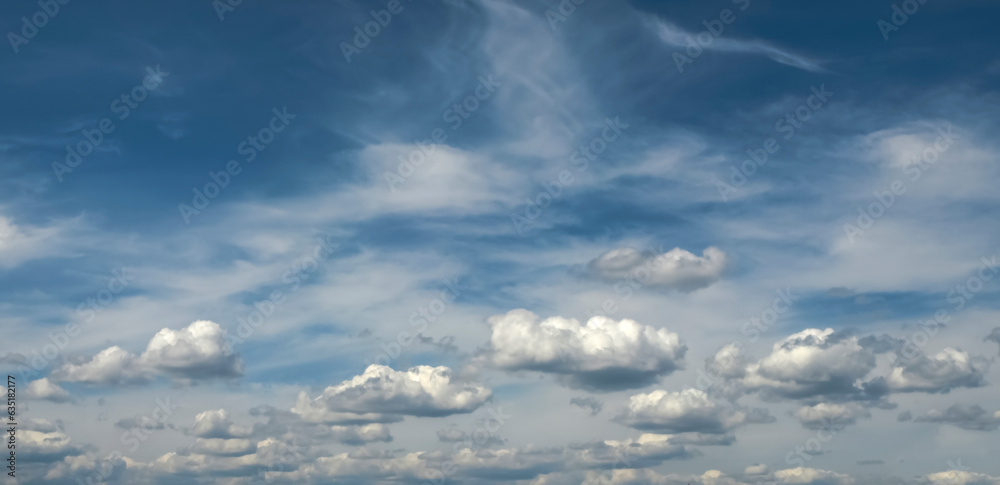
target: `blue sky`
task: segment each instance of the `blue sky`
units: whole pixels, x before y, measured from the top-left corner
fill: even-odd
[[[137,3],[54,1],[4,5],[7,49],[0,57],[0,279],[1,365],[17,378],[21,441],[16,483],[501,483],[531,484],[1000,483],[1000,469],[989,452],[1000,444],[996,393],[998,328],[998,194],[996,6],[981,2],[852,2],[823,5],[761,0],[594,2],[444,0]]]

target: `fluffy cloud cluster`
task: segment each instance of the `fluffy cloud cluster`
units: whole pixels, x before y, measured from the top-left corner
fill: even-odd
[[[103,350],[89,360],[79,363],[67,363],[54,370],[51,377],[57,381],[110,385],[136,384],[150,381],[160,375],[182,380],[191,380],[236,377],[242,375],[242,361],[226,344],[224,332],[218,324],[210,321],[197,321],[180,330],[162,329],[150,340],[145,351],[137,356],[117,346]]]
[[[668,433],[683,433],[694,432],[710,434],[726,433],[747,422],[747,414],[712,401],[705,392],[695,389],[688,389],[678,392],[671,392],[660,390],[632,396],[624,409],[615,417],[615,421],[636,429]]]
[[[681,367],[687,348],[676,333],[641,324],[629,319],[615,320],[600,316],[591,317],[585,325],[574,319],[553,316],[540,322],[538,316],[526,310],[515,310],[489,319],[492,331],[487,354],[494,366],[507,370],[528,370],[563,375],[570,387],[604,391],[643,387]]]
[[[222,409],[205,411],[196,415],[194,425],[187,429],[186,433],[199,438],[218,439],[223,439],[244,438],[250,436],[252,429],[248,427],[238,425],[233,423],[230,418],[228,411]]]
[[[688,292],[706,287],[719,280],[727,265],[727,257],[724,252],[714,247],[707,247],[700,257],[688,251],[678,248],[659,254],[644,254],[632,248],[620,248],[606,252],[588,263],[588,270],[594,276],[608,280],[633,280],[641,285],[655,286]]]
[[[790,336],[774,344],[771,354],[757,362],[747,365],[742,377],[742,384],[749,390],[760,391],[768,398],[806,398],[822,396],[845,396],[856,395],[864,391],[856,384],[875,368],[876,360],[873,352],[860,345],[857,337],[837,336],[832,329],[807,329]]]
[[[906,359],[894,358],[885,375],[876,375],[876,355],[899,350],[904,341],[886,335],[861,337],[848,334],[812,328],[801,331],[774,343],[770,354],[757,361],[746,358],[738,345],[727,345],[706,361],[706,369],[714,376],[722,378],[718,391],[732,397],[744,392],[759,392],[764,399],[773,400],[791,399],[816,404],[852,401],[865,401],[879,405],[890,405],[885,398],[892,393],[946,393],[955,388],[972,388],[984,386],[990,361],[953,348],[946,348],[931,357],[920,352]],[[859,408],[834,408],[827,404],[821,414],[839,414],[841,419],[851,420],[850,416],[858,417]],[[820,408],[801,411],[803,424],[813,421],[806,414],[818,414]]]
[[[417,366],[405,371],[397,371],[383,365],[371,365],[360,375],[334,386],[327,387],[319,397],[311,399],[301,397],[293,412],[308,420],[340,424],[355,424],[398,421],[402,415],[432,417],[473,412],[492,397],[492,392],[484,386],[477,384],[454,382],[449,367]]]

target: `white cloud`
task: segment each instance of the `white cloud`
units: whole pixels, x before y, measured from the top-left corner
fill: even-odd
[[[245,439],[197,438],[191,450],[193,452],[198,454],[216,456],[241,456],[250,454],[255,452],[257,448],[256,442]]]
[[[851,485],[855,483],[855,479],[847,475],[825,470],[801,467],[792,469],[779,470],[774,473],[775,478],[779,483],[786,484],[832,485]]]
[[[371,365],[360,375],[334,386],[327,387],[313,402],[331,411],[342,413],[424,416],[441,416],[473,412],[492,397],[492,392],[483,385],[453,381],[449,367],[416,366],[406,371],[397,371],[387,366]]]
[[[950,470],[931,474],[926,477],[929,483],[935,485],[1000,485],[1000,477],[994,477],[986,474],[957,470]]]
[[[89,360],[79,364],[67,363],[52,371],[52,378],[59,381],[111,385],[133,384],[147,382],[160,375],[186,380],[235,377],[242,374],[242,363],[238,355],[232,353],[225,341],[224,332],[216,323],[208,321],[197,321],[186,327],[176,331],[164,328],[151,339],[144,354],[137,356],[117,346],[103,350]]]
[[[526,310],[515,310],[489,318],[492,330],[488,351],[493,365],[506,370],[528,370],[565,375],[570,386],[599,390],[635,388],[647,385],[681,367],[686,348],[676,333],[641,324],[629,319],[615,320],[600,316],[591,317],[585,325],[574,319],[551,317],[540,322],[538,316]]]
[[[353,426],[330,426],[331,436],[335,441],[350,445],[361,445],[374,442],[392,442],[393,438],[387,426],[379,423],[372,423],[372,424]]]
[[[695,432],[711,434],[725,433],[747,422],[747,414],[712,401],[705,392],[697,389],[687,389],[679,392],[670,392],[663,390],[658,390],[645,394],[639,394],[631,396],[627,405],[615,418],[616,422],[638,429],[669,433],[680,433]]]
[[[235,377],[242,374],[242,364],[238,356],[233,354],[226,343],[224,333],[220,326],[214,322],[202,320],[194,322],[187,327],[176,331],[166,328],[162,329],[152,338],[140,359],[142,364],[173,376],[188,378]]]
[[[774,344],[770,355],[748,366],[742,382],[747,389],[761,391],[770,397],[803,398],[830,395],[850,396],[861,392],[857,382],[869,374],[876,366],[875,355],[860,345],[857,337],[838,337],[833,330],[805,329]]]
[[[201,438],[227,439],[240,438],[244,438],[250,436],[252,430],[248,427],[236,425],[230,419],[228,411],[223,409],[205,411],[196,415],[194,425],[185,431],[191,435]]]
[[[68,402],[71,398],[68,392],[47,378],[42,378],[29,383],[26,396],[30,399],[46,400],[59,403]]]
[[[148,382],[152,377],[148,370],[137,364],[137,359],[135,355],[117,346],[113,346],[100,352],[88,361],[80,364],[67,363],[54,370],[51,377],[55,380],[65,382],[79,382],[91,384],[120,385]]]

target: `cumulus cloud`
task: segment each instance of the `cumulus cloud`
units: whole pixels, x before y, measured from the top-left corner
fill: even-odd
[[[238,356],[232,353],[225,341],[224,332],[218,324],[210,321],[197,321],[186,327],[176,331],[166,328],[159,331],[150,341],[145,352],[140,357],[141,364],[174,376],[185,378],[195,378],[236,377],[242,374],[242,364]]]
[[[813,406],[804,406],[797,410],[793,415],[805,428],[817,430],[823,429],[830,430],[840,430],[855,423],[858,418],[868,418],[872,416],[867,409],[855,404],[840,404],[820,403]]]
[[[42,378],[29,383],[26,393],[27,398],[32,399],[45,400],[58,403],[70,402],[71,397],[68,392],[47,378]]]
[[[668,433],[677,433],[696,432],[710,434],[725,433],[747,422],[747,414],[712,401],[705,392],[695,389],[687,389],[679,392],[670,392],[662,390],[631,396],[625,408],[613,420],[636,429]]]
[[[946,348],[933,356],[919,355],[902,366],[894,367],[885,379],[888,389],[894,392],[913,392],[946,393],[955,388],[974,388],[983,386],[985,382],[985,375],[989,367],[989,361],[983,358],[971,356],[967,353],[953,348]]]
[[[864,390],[856,384],[876,367],[875,354],[861,345],[857,337],[836,335],[832,329],[807,329],[790,336],[774,344],[770,355],[747,366],[742,382],[746,389],[760,391],[768,398],[807,398],[823,396],[839,396],[844,397],[861,394]]]
[[[782,484],[798,484],[821,485],[851,485],[856,483],[855,479],[847,475],[825,470],[801,467],[791,469],[779,470],[774,473],[775,480]]]
[[[228,411],[222,409],[205,411],[196,415],[194,424],[184,432],[190,435],[200,438],[230,439],[237,438],[244,438],[250,436],[252,429],[248,427],[238,425],[233,423],[230,418]]]
[[[569,387],[600,391],[606,391],[644,387],[654,382],[661,376],[669,374],[683,365],[683,358],[687,348],[676,333],[641,324],[629,319],[615,320],[600,316],[591,317],[585,325],[574,319],[553,317],[540,321],[538,316],[526,310],[514,310],[488,319],[493,331],[486,354],[494,366],[507,370],[528,370],[562,375]]]
[[[331,438],[341,443],[354,446],[377,442],[392,442],[393,438],[387,426],[379,423],[372,423],[372,424],[353,426],[330,426],[330,432]]]
[[[109,385],[119,385],[145,383],[150,381],[158,375],[163,375],[184,381],[189,380],[236,377],[242,374],[242,361],[226,344],[223,330],[218,324],[208,321],[197,321],[186,327],[176,331],[164,328],[153,337],[142,354],[137,356],[117,346],[103,350],[89,360],[78,363],[67,363],[54,370],[51,377],[57,381]]]
[[[246,439],[197,438],[194,445],[191,448],[191,452],[203,455],[216,456],[244,456],[256,452],[257,448],[257,442]]]
[[[971,405],[958,403],[949,407],[943,412],[933,408],[924,415],[916,417],[915,422],[946,423],[968,430],[987,431],[993,431],[1000,428],[1000,411],[988,411],[977,405]]]
[[[136,356],[117,346],[113,346],[100,352],[89,360],[79,364],[67,363],[54,370],[51,376],[54,380],[66,382],[78,382],[90,384],[117,385],[135,384],[148,382],[153,378],[149,371],[138,364]]]
[[[334,386],[327,387],[320,396],[304,406],[296,406],[295,412],[303,412],[303,407],[359,415],[369,415],[373,421],[387,421],[403,415],[413,416],[436,417],[472,412],[492,398],[492,392],[480,384],[454,382],[449,367],[416,366],[405,371],[397,371],[387,366],[371,365],[360,375]]]
[[[708,247],[703,252],[701,257],[678,247],[663,253],[644,254],[632,248],[621,248],[608,251],[589,262],[588,269],[591,275],[607,280],[616,280],[625,279],[646,286],[654,286],[688,292],[709,286],[719,280],[727,266],[727,254],[715,247]]]
[[[996,477],[984,474],[959,470],[951,470],[927,475],[927,482],[933,485],[1000,485],[1000,477]]]

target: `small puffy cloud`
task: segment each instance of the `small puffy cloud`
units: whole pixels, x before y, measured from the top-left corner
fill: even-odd
[[[781,470],[774,472],[774,477],[777,482],[783,484],[832,485],[853,485],[856,481],[850,476],[830,471],[803,467]]]
[[[767,465],[756,463],[746,467],[743,474],[752,476],[759,475],[766,475],[769,471]]]
[[[971,388],[980,387],[985,384],[985,375],[989,367],[989,361],[979,357],[972,357],[968,353],[952,348],[947,348],[933,356],[919,355],[900,367],[893,367],[885,382],[889,390],[895,392],[913,392],[946,393],[955,388]]]
[[[672,392],[657,390],[650,393],[631,396],[627,405],[613,420],[635,429],[669,433],[679,433],[696,432],[708,434],[719,434],[727,432],[747,422],[746,414],[712,401],[705,392],[695,389],[688,389],[678,392]]]
[[[113,346],[100,352],[88,361],[78,364],[66,363],[53,371],[51,377],[55,380],[65,382],[77,382],[90,384],[117,385],[135,384],[149,382],[152,377],[148,371],[137,364],[137,359],[135,355],[117,346]]]
[[[627,319],[618,321],[600,316],[591,317],[585,325],[574,319],[553,317],[540,321],[538,316],[526,310],[515,310],[488,319],[493,330],[488,347],[488,355],[493,365],[506,370],[528,370],[563,375],[570,387],[601,391],[639,388],[653,383],[661,376],[669,374],[682,366],[687,347],[680,340],[678,335],[665,329],[659,329]]]
[[[629,279],[643,285],[667,288],[687,292],[706,287],[719,280],[727,266],[727,255],[716,247],[708,247],[703,252],[701,257],[678,247],[660,254],[644,254],[632,248],[620,248],[609,251],[594,259],[588,263],[588,270],[591,275],[607,280]]]
[[[578,480],[569,483],[584,485],[745,485],[745,483],[732,478],[717,470],[710,470],[700,475],[684,475],[674,474],[664,475],[649,469],[616,469],[609,472],[599,472],[591,471],[586,473],[582,483]]]
[[[356,425],[376,423],[390,423],[402,420],[402,416],[393,414],[340,412],[332,410],[327,406],[325,401],[319,398],[313,399],[303,390],[299,395],[295,405],[289,412],[307,423],[321,423],[331,425]]]
[[[60,461],[69,456],[83,454],[85,450],[73,444],[68,436],[61,431],[55,430],[42,431],[33,429],[22,428],[17,432],[17,458],[20,463],[45,463]]]
[[[861,345],[857,337],[835,335],[833,330],[807,329],[790,336],[774,344],[770,355],[748,366],[742,382],[747,389],[762,391],[766,397],[803,398],[826,396],[852,396],[863,391],[856,384],[876,367],[875,354]]]
[[[53,371],[52,378],[57,381],[109,385],[135,384],[149,382],[159,374],[183,380],[237,377],[242,374],[242,363],[238,355],[233,354],[225,342],[224,332],[218,324],[208,321],[197,321],[186,327],[176,331],[164,328],[151,339],[145,352],[137,356],[117,346],[111,347],[102,351],[89,360],[78,364],[66,363]]]
[[[397,371],[387,366],[371,365],[360,375],[334,386],[327,387],[321,395],[314,400],[315,404],[333,412],[346,413],[436,417],[473,412],[492,397],[492,392],[487,388],[478,384],[454,382],[449,367],[417,366],[405,371]]]
[[[202,455],[217,456],[242,456],[257,452],[257,442],[246,439],[197,438],[194,445],[191,448],[191,452]]]
[[[232,353],[225,341],[224,331],[214,322],[201,320],[179,330],[162,329],[152,338],[140,359],[142,364],[172,376],[191,379],[236,377],[242,375],[242,363],[238,356]]]
[[[250,436],[252,430],[248,427],[236,425],[230,419],[228,411],[222,409],[205,411],[196,415],[194,424],[186,430],[187,434],[200,438],[230,439],[237,438],[244,438]]]
[[[627,463],[629,467],[642,468],[656,466],[667,460],[674,460],[685,459],[697,456],[699,452],[674,442],[674,436],[657,434],[642,434],[639,438],[623,440],[608,440],[571,446],[564,450],[566,469],[611,469],[620,468]]]
[[[437,431],[436,434],[440,442],[459,442],[464,440],[467,434],[462,430],[455,426],[451,426]]]
[[[47,400],[52,402],[61,403],[67,402],[71,400],[70,394],[59,386],[51,381],[47,378],[42,378],[29,383],[26,393],[26,397],[30,399]]]
[[[375,423],[355,426],[331,426],[330,430],[332,439],[344,444],[356,446],[376,442],[392,442],[393,438],[389,431],[388,427],[383,424]]]
[[[840,430],[855,423],[859,417],[867,418],[871,417],[870,411],[862,407],[854,404],[840,404],[820,403],[813,406],[804,406],[797,410],[793,415],[805,428],[817,430],[823,429],[830,430]]]
[[[1000,477],[995,477],[984,474],[958,470],[951,470],[932,474],[926,477],[929,484],[936,485],[1000,485]]]
[[[592,397],[575,397],[570,400],[570,404],[577,407],[588,410],[593,417],[599,414],[603,407],[602,401]]]
[[[993,431],[1000,428],[1000,411],[988,411],[977,405],[959,404],[954,404],[942,412],[936,409],[932,409],[925,414],[916,418],[915,422],[946,423],[968,430],[985,431]]]

